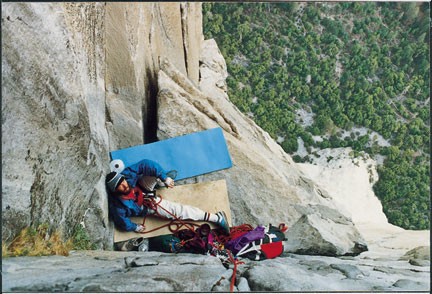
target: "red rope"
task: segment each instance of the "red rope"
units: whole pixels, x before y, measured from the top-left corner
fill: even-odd
[[[231,276],[230,289],[231,294],[234,290],[235,282],[236,282],[236,278],[237,266],[240,264],[244,264],[244,262],[237,260],[239,259],[234,258],[230,250],[227,249],[227,251],[229,258],[230,262],[234,264],[232,278]]]
[[[251,225],[247,224],[243,224],[238,226],[232,227],[230,229],[230,235],[226,236],[224,236],[226,235],[218,236],[218,242],[224,244],[229,241],[233,239],[235,239],[243,235],[248,232],[253,230],[253,228]]]
[[[166,218],[159,214],[157,210],[158,206],[160,208],[173,217],[173,219],[167,224],[165,224],[148,231],[141,232],[141,234],[144,234],[156,231],[165,227],[168,227],[171,233],[177,233],[183,226],[195,233],[195,228],[200,226],[196,224],[191,222],[186,222],[180,219],[175,215],[163,207],[159,205],[162,200],[162,195],[157,195],[160,199],[157,203],[155,198],[144,198],[143,205],[155,211],[156,215],[161,218]],[[148,215],[144,216],[142,226],[146,227],[145,226],[145,222]]]

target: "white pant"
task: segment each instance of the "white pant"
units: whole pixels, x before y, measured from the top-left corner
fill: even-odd
[[[209,214],[198,208],[189,205],[185,205],[163,199],[156,197],[155,200],[157,204],[158,202],[157,209],[157,213],[153,210],[149,208],[147,213],[150,215],[155,215],[153,214],[159,215],[165,218],[171,219],[175,219],[171,214],[175,215],[178,219],[185,220],[199,220],[214,221],[213,214]]]

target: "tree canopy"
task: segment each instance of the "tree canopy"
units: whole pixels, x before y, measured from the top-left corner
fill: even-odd
[[[255,121],[274,138],[286,138],[279,144],[298,161],[306,161],[315,150],[332,147],[351,147],[357,152],[364,151],[377,158],[381,157],[385,159],[378,169],[379,180],[374,187],[375,193],[381,200],[389,221],[399,226],[410,229],[429,229],[430,210],[429,191],[429,163],[430,159],[429,136],[430,129],[429,96],[430,89],[429,34],[429,3],[374,2],[332,3],[299,2],[281,3],[203,3],[205,38],[215,38],[227,63],[229,75],[227,81],[230,99],[245,113],[252,113]],[[309,153],[307,157],[298,156],[298,138],[302,139]],[[298,115],[299,111],[307,113],[311,120]],[[356,133],[359,129],[367,130],[367,134]],[[373,140],[372,131],[376,134]]]

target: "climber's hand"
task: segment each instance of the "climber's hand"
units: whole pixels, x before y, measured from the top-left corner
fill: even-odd
[[[144,233],[145,231],[145,226],[141,225],[137,225],[137,229],[136,227],[135,232],[140,233]]]
[[[174,180],[172,178],[168,177],[167,177],[165,181],[165,185],[169,188],[173,188],[174,186]]]

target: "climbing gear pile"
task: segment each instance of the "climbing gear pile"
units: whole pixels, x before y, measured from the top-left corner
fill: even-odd
[[[247,244],[238,252],[237,251],[236,257],[244,256],[252,260],[257,260],[271,259],[280,256],[283,252],[283,245],[282,241],[273,242],[271,236],[266,234],[266,236],[270,242],[264,243],[266,239],[265,238],[254,241]]]
[[[277,227],[270,224],[266,227],[262,226],[258,226],[255,228],[248,224],[244,224],[229,228],[225,213],[218,214],[226,223],[217,222],[222,228],[213,229],[206,223],[200,226],[192,222],[186,222],[159,205],[162,200],[160,195],[153,197],[143,197],[143,205],[152,210],[158,215],[158,208],[162,209],[174,218],[169,223],[145,232],[143,234],[155,231],[165,227],[168,227],[172,234],[154,237],[148,239],[148,251],[159,251],[173,253],[186,253],[207,254],[219,258],[225,268],[229,268],[233,264],[233,274],[231,278],[230,288],[230,292],[233,292],[236,280],[237,269],[238,265],[245,263],[239,258],[247,258],[255,261],[274,258],[280,256],[283,252],[283,243],[286,239],[284,232],[289,228],[284,224],[281,224]],[[146,217],[144,217],[142,226],[145,226]]]

